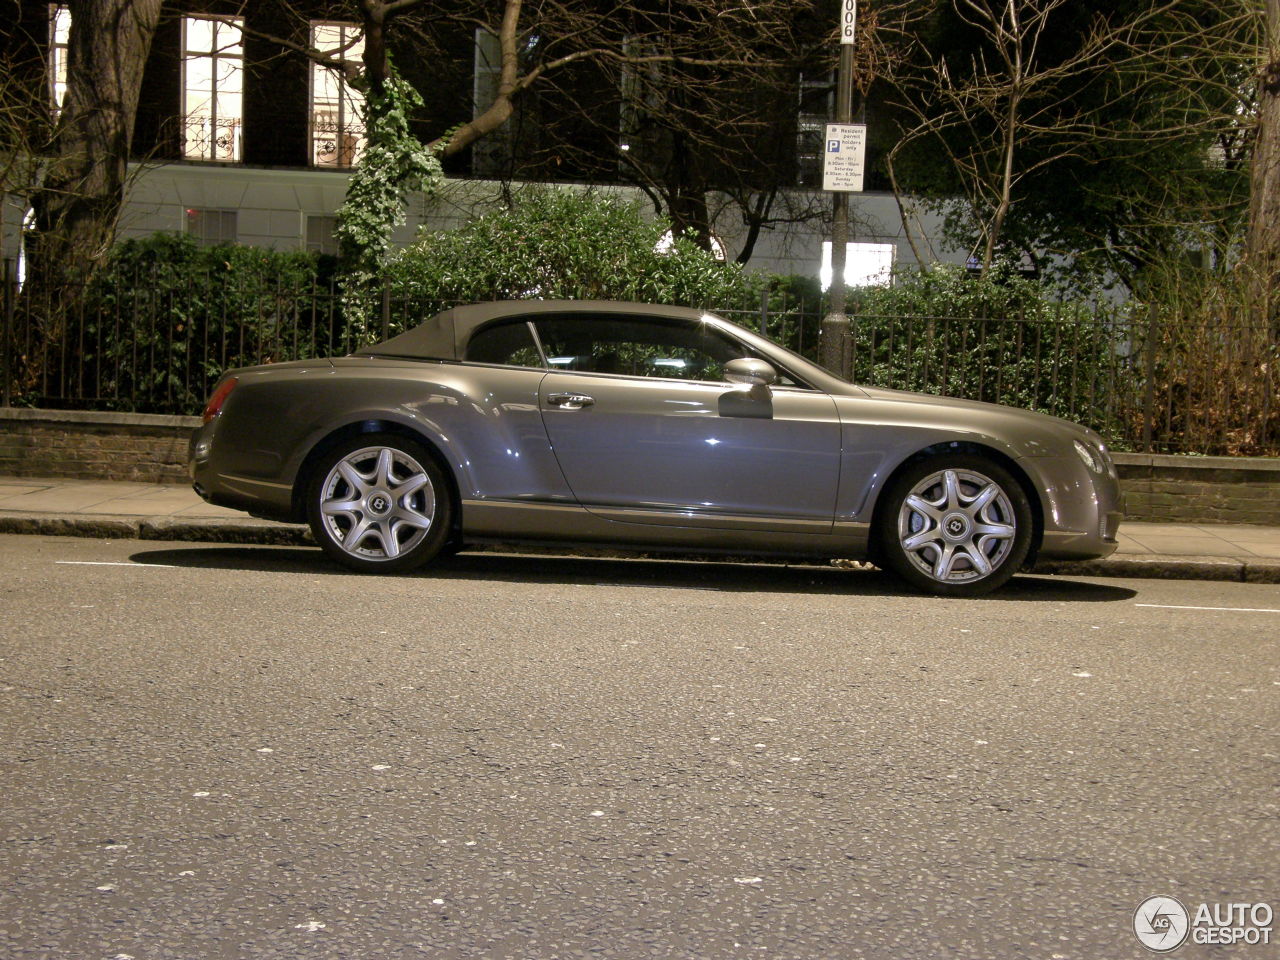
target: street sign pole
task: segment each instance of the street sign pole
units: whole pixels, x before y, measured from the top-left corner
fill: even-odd
[[[836,190],[833,194],[832,255],[832,281],[829,311],[823,319],[820,330],[820,364],[839,375],[845,374],[849,320],[846,313],[845,269],[848,243],[849,204],[847,190]],[[856,0],[841,0],[840,42],[841,51],[838,69],[835,123],[847,125],[851,123],[853,110],[853,60],[856,20]]]

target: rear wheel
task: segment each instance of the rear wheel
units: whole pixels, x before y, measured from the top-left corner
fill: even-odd
[[[879,554],[893,571],[919,589],[946,596],[967,597],[983,595],[1006,583],[1026,560],[1032,536],[1032,510],[1020,485],[1004,468],[982,457],[965,455],[951,455],[924,460],[907,469],[888,490],[877,533]]]
[[[453,508],[450,491],[440,468],[422,444],[391,434],[368,434],[345,442],[327,453],[316,466],[307,494],[307,516],[315,539],[328,555],[349,568],[363,572],[397,572],[417,567],[439,554],[449,537]]]

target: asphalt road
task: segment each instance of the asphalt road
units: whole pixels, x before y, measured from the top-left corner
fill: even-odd
[[[1133,912],[1146,897],[1167,893],[1188,904],[1266,901],[1280,912],[1280,586],[1021,577],[994,599],[955,602],[911,595],[874,571],[466,555],[421,575],[374,579],[341,573],[313,550],[0,536],[0,958],[24,958],[529,958],[1108,958],[1149,957],[1132,932]],[[1183,946],[1175,957],[1276,957],[1271,946]]]

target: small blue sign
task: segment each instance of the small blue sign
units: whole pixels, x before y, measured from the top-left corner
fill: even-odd
[[[839,153],[841,148],[841,140],[827,140],[827,152],[832,153]]]

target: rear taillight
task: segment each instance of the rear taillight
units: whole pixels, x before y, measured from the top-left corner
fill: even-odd
[[[210,398],[202,414],[202,421],[206,424],[219,415],[227,399],[239,381],[233,377],[222,382],[216,389]]]

